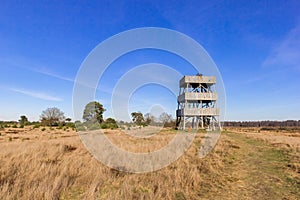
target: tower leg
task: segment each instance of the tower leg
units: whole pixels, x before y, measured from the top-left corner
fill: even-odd
[[[194,130],[195,127],[195,123],[194,125],[195,119],[193,116],[192,121],[192,127]]]

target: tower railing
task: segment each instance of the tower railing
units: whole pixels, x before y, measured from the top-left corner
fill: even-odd
[[[220,111],[219,108],[185,108],[181,109],[178,109],[177,112],[177,116],[216,116],[220,115]]]
[[[218,96],[216,92],[212,92],[206,93],[208,92],[203,93],[199,92],[201,93],[195,92],[188,92],[184,93],[178,96],[178,102],[181,102],[187,100],[217,100]]]
[[[186,83],[209,83],[213,84],[216,83],[216,78],[213,76],[185,76],[180,80],[180,84],[181,86],[185,84]]]

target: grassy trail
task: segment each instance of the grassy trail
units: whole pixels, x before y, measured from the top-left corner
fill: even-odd
[[[231,133],[225,133],[224,137],[229,139],[234,145],[231,145],[234,149],[232,153],[226,158],[224,169],[224,173],[231,176],[230,179],[235,180],[231,182],[230,188],[232,188],[228,196],[244,199],[300,199],[300,187],[299,182],[292,178],[290,174],[287,166],[289,162],[289,155],[283,151],[275,148],[260,140],[254,139],[241,134]]]

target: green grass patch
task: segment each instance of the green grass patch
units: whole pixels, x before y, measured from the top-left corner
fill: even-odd
[[[234,170],[238,170],[243,169],[245,172],[243,181],[247,183],[250,187],[257,188],[268,193],[271,199],[276,199],[278,195],[282,195],[289,196],[289,192],[300,196],[299,181],[296,177],[291,177],[288,167],[287,167],[291,160],[291,156],[288,151],[281,149],[277,148],[266,142],[262,140],[254,138],[247,137],[246,135],[238,133],[229,133],[224,134],[234,140],[234,142],[240,146],[240,149],[234,149],[234,152],[231,153],[232,161],[234,162],[226,162],[227,168]],[[235,169],[232,166],[233,163],[239,169]]]

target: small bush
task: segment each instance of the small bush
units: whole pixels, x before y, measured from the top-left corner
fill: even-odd
[[[98,123],[90,123],[92,124],[87,124],[88,131],[89,130],[96,130],[100,129],[100,127]]]
[[[39,128],[41,126],[39,124],[35,124],[33,127],[33,129]]]
[[[13,128],[17,128],[17,125],[15,124],[11,127]]]
[[[62,123],[61,125],[60,123],[56,129],[62,129],[63,127]]]
[[[24,128],[24,124],[22,124],[18,127],[20,128]]]
[[[45,131],[47,129],[45,127],[41,129],[41,131]]]
[[[118,125],[113,123],[103,123],[100,125],[101,129],[114,129],[118,128]]]
[[[104,123],[100,125],[101,129],[107,129],[108,127],[109,126],[105,123]]]
[[[75,123],[72,123],[70,122],[66,124],[66,127],[71,128],[75,128]]]
[[[84,131],[87,130],[83,127],[85,126],[79,125],[77,125],[76,128],[77,131]]]

